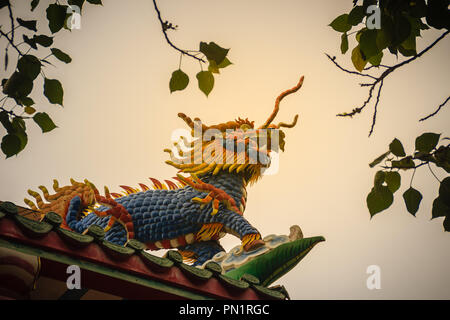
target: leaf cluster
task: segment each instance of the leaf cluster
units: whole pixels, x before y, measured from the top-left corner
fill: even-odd
[[[417,0],[413,1],[405,0],[362,0],[364,1],[354,1],[354,5],[350,12],[339,15],[329,24],[334,30],[341,33],[341,51],[343,55],[349,50],[349,35],[355,33],[356,45],[351,52],[351,59],[356,70],[362,72],[368,63],[374,66],[379,66],[386,52],[396,55],[400,54],[406,57],[417,55],[416,46],[417,38],[421,36],[421,31],[431,28],[450,30],[450,17],[447,0]],[[380,29],[372,28],[366,23],[374,13],[366,10],[373,5],[377,5],[379,9]],[[357,29],[352,31],[353,27]]]
[[[227,57],[229,49],[225,49],[213,42],[208,43],[204,42],[200,42],[198,54],[200,54],[208,60],[208,70],[204,71],[202,67],[200,71],[196,74],[199,89],[208,97],[214,86],[214,74],[220,74],[220,70],[232,64]],[[169,88],[171,93],[175,91],[182,91],[189,85],[189,76],[181,70],[181,60],[183,56],[181,52],[180,61],[180,65],[178,69],[173,72],[169,84]]]
[[[413,170],[413,175],[408,189],[403,194],[403,199],[408,212],[414,216],[418,210],[422,199],[422,195],[420,191],[412,187],[412,182],[416,169],[425,165],[429,167],[431,173],[434,175],[429,164],[432,164],[450,173],[450,144],[438,146],[440,138],[440,134],[432,133],[425,133],[415,138],[415,148],[414,153],[410,155],[406,155],[402,144],[396,137],[389,145],[389,150],[378,157],[368,165],[372,168],[378,165],[384,160],[386,165],[380,166],[385,170],[380,170],[376,172],[374,180],[374,185],[371,191],[368,195],[366,201],[371,217],[384,210],[390,207],[394,199],[394,193],[400,188],[401,182],[400,170],[406,171]],[[432,219],[439,217],[444,217],[444,231],[450,231],[450,176],[446,176],[440,183],[438,195],[433,202],[432,213]],[[450,139],[445,137],[442,141]]]
[[[14,18],[13,11],[13,6],[10,0],[0,0],[0,10],[10,10],[10,31],[0,29],[0,41],[7,41],[4,59],[4,69],[7,70],[11,55],[7,49],[12,47],[17,54],[17,61],[15,69],[8,77],[1,80],[3,96],[0,100],[0,121],[6,131],[1,142],[1,149],[7,158],[16,155],[24,149],[28,141],[25,120],[32,119],[41,129],[43,133],[52,131],[56,126],[50,116],[44,112],[37,112],[37,107],[31,95],[37,77],[42,76],[44,85],[41,92],[47,99],[49,103],[63,106],[64,89],[60,81],[46,76],[44,72],[45,67],[53,64],[48,60],[51,56],[66,64],[72,61],[71,57],[63,51],[53,46],[54,36],[64,29],[70,30],[68,23],[72,18],[72,10],[68,10],[71,5],[77,6],[81,10],[85,0],[68,0],[66,5],[62,5],[57,1],[48,5],[45,11],[48,25],[51,35],[45,34],[38,25],[37,20],[30,20],[19,17]],[[31,13],[39,6],[40,0],[31,0],[30,7]],[[48,55],[44,57],[38,57],[38,50],[40,54],[43,48],[49,50]],[[102,4],[101,0],[86,0],[86,2],[98,5]],[[16,44],[19,32],[24,42]],[[28,17],[30,13],[26,12],[22,14]]]

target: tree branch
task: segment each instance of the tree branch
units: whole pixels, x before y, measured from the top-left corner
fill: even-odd
[[[331,56],[326,53],[325,54],[337,67],[343,71],[348,73],[351,74],[355,74],[361,76],[369,77],[375,80],[377,80],[377,78],[371,75],[360,73],[361,72],[351,71],[346,69],[341,66],[335,61],[337,59],[334,57],[332,58]]]
[[[162,29],[162,31],[168,44],[173,48],[181,53],[181,54],[186,55],[192,58],[201,62],[205,63],[205,60],[202,59],[197,57],[194,55],[189,53],[185,50],[183,50],[179,48],[172,43],[168,37],[167,32],[164,21],[162,20],[160,11],[159,10],[157,5],[156,0],[153,0],[154,7],[156,12],[157,12],[158,18],[158,19],[160,22]]]
[[[393,66],[389,66],[379,65],[382,67],[386,68],[386,70],[382,72],[380,76],[376,77],[368,74],[348,70],[342,67],[335,61],[335,57],[331,58],[327,53],[326,55],[339,69],[347,73],[354,74],[364,77],[369,77],[375,80],[374,82],[370,83],[363,83],[359,85],[366,87],[370,87],[367,100],[363,104],[361,107],[353,109],[351,113],[343,113],[337,114],[337,116],[344,117],[352,117],[356,114],[361,112],[367,105],[371,101],[373,94],[373,90],[375,89],[376,85],[380,83],[380,87],[378,89],[377,99],[376,99],[372,125],[369,133],[369,137],[373,132],[376,119],[377,107],[378,106],[381,92],[382,84],[385,78],[397,69],[415,60],[420,57],[436,45],[440,41],[446,36],[450,33],[450,31],[447,30],[432,43],[423,50],[411,58],[404,61]],[[420,120],[421,121],[425,120],[439,112],[443,105],[445,105],[448,101],[450,96],[434,113]],[[369,67],[363,70],[368,70],[372,68]]]
[[[368,136],[370,137],[373,132],[376,120],[377,112],[377,107],[379,103],[380,97],[381,92],[383,84],[383,81],[381,81],[378,91],[376,100],[374,108],[373,118],[371,128]]]
[[[442,104],[438,106],[437,110],[436,110],[432,113],[425,117],[420,119],[419,122],[424,121],[430,118],[431,117],[435,116],[441,109],[450,99],[450,95]]]
[[[11,5],[11,4],[8,0],[8,4],[7,4],[9,12],[9,15],[11,23],[11,44],[14,45],[14,31],[15,29],[14,24],[14,20]]]
[[[6,33],[4,33],[0,28],[0,35],[4,36],[8,41],[11,46],[19,53],[19,56],[23,56],[23,54],[20,50],[13,42],[13,40],[8,37]]]

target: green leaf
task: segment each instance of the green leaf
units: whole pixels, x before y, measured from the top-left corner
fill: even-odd
[[[450,207],[450,177],[447,177],[441,181],[439,191],[439,197],[442,197],[443,200],[446,205]]]
[[[362,22],[363,18],[364,18],[365,14],[364,10],[362,6],[355,6],[351,11],[349,14],[348,19],[348,23],[352,25],[353,26],[355,26]]]
[[[44,35],[36,35],[33,37],[33,41],[38,44],[39,44],[44,47],[48,47],[52,45],[53,41],[53,37],[51,37]]]
[[[202,71],[198,73],[197,72],[196,79],[197,77],[199,88],[207,97],[209,94],[212,90],[214,86],[214,78],[213,74],[209,71]]]
[[[440,134],[432,133],[425,133],[415,139],[415,149],[420,152],[428,153],[432,151],[436,146],[439,140],[440,136]]]
[[[409,189],[404,192],[403,196],[408,212],[415,216],[415,215],[419,208],[422,197],[421,193],[417,190],[411,187]]]
[[[55,104],[63,105],[63,89],[61,84],[58,80],[45,78],[44,83],[44,94],[48,99],[50,103]]]
[[[213,73],[220,74],[219,68],[214,60],[209,60],[208,72],[209,71]]]
[[[69,0],[68,3],[71,6],[77,6],[80,10],[80,15],[81,13],[81,12],[83,5],[85,1],[86,0]]]
[[[185,73],[180,69],[173,72],[169,84],[169,88],[171,93],[175,91],[182,90],[183,90],[187,87],[189,82],[189,78],[187,74]]]
[[[19,152],[23,150],[28,142],[28,138],[26,132],[26,127],[25,122],[22,118],[18,117],[15,117],[12,122],[12,126],[14,130],[14,134],[20,139],[21,143]]]
[[[36,109],[34,109],[34,108],[30,106],[26,106],[24,109],[25,113],[26,113],[30,115],[34,113],[35,113]]]
[[[385,181],[387,184],[387,186],[392,193],[394,193],[400,188],[401,182],[401,177],[399,173],[391,171],[392,172],[386,172],[385,177]]]
[[[32,0],[31,3],[31,11],[35,11],[34,10],[37,6],[38,5],[40,0]]]
[[[20,73],[25,75],[29,77],[33,81],[39,74],[41,70],[41,64],[38,58],[32,55],[23,55],[18,61],[17,66]]]
[[[396,138],[390,143],[389,148],[389,149],[395,156],[399,157],[402,157],[406,155],[403,147],[401,142]]]
[[[398,48],[398,50],[403,56],[408,57],[415,56],[416,54],[416,50],[405,49],[402,45],[399,45]]]
[[[342,34],[341,39],[341,53],[344,54],[348,51],[348,45],[349,47],[348,41],[348,37],[346,32]]]
[[[352,61],[355,68],[357,70],[360,72],[362,72],[367,62],[363,57],[361,53],[360,47],[359,45],[355,47],[352,52]]]
[[[221,69],[225,68],[233,63],[227,58],[225,58],[218,66],[219,69]]]
[[[401,44],[402,48],[416,52],[416,36],[411,33],[411,35]]]
[[[63,5],[54,4],[50,4],[46,10],[47,15],[46,15],[49,23],[49,27],[52,33],[56,33],[57,32],[63,28],[67,12],[67,6]]]
[[[392,43],[395,46],[399,45],[409,37],[411,33],[411,25],[409,21],[405,16],[401,15],[400,14],[398,18],[393,20],[394,26],[393,24],[394,30],[394,37]]]
[[[434,219],[440,217],[449,216],[450,214],[450,207],[446,205],[443,198],[439,196],[433,201],[432,210],[432,219]]]
[[[360,48],[363,53],[366,60],[378,54],[379,52],[376,42],[377,36],[377,30],[375,29],[372,30],[368,29],[361,34],[359,44],[360,42]]]
[[[6,82],[3,87],[3,93],[13,98],[18,99],[28,96],[31,92],[33,87],[33,81],[26,75],[19,72],[14,72],[10,78]]]
[[[22,36],[25,43],[26,43],[32,48],[36,50],[37,48],[36,41],[33,39],[28,38],[26,35],[24,35]]]
[[[450,212],[445,218],[443,224],[444,230],[448,232],[450,231]]]
[[[390,207],[393,202],[393,195],[389,188],[385,186],[381,186],[378,188],[374,187],[368,195],[366,200],[367,204],[371,217],[380,212]]]
[[[352,26],[348,21],[348,14],[343,14],[339,16],[332,21],[329,26],[330,26],[336,31],[341,32],[345,32],[349,31],[352,27]]]
[[[392,151],[388,151],[378,157],[369,164],[369,167],[372,168],[377,165],[387,157],[391,152]]]
[[[100,0],[87,0],[88,3],[98,5],[102,5],[102,1]]]
[[[1,144],[1,148],[2,152],[6,155],[6,158],[8,158],[19,153],[21,150],[21,145],[22,143],[20,139],[17,135],[13,134],[8,134],[3,137]]]
[[[209,62],[208,71],[218,74],[220,73],[220,69],[224,68],[232,64],[227,57],[218,65],[214,60],[208,60]]]
[[[56,58],[61,61],[66,63],[70,63],[72,61],[71,57],[59,49],[55,48],[51,48],[51,51]]]
[[[12,133],[14,129],[13,128],[11,123],[9,119],[9,114],[5,111],[0,111],[0,123],[2,123],[3,127],[6,129],[8,133]]]
[[[415,164],[411,156],[409,156],[397,161],[392,161],[391,166],[393,167],[391,168],[396,168],[406,170],[410,169],[415,168]]]
[[[38,112],[40,113],[36,113],[33,117],[33,120],[37,123],[42,130],[43,133],[49,132],[50,131],[57,127],[47,113],[43,112]]]
[[[32,100],[30,97],[24,97],[19,99],[20,104],[25,106],[28,107],[29,107],[34,104],[33,98]]]
[[[36,25],[37,21],[35,20],[23,20],[20,18],[18,18],[16,19],[19,24],[20,25],[26,28],[35,32],[37,32]]]
[[[373,56],[367,60],[374,66],[379,66],[382,60],[383,56],[383,52],[381,50],[377,55]]]
[[[386,29],[383,28],[377,31],[376,45],[379,50],[383,50],[389,46],[391,40],[388,33],[387,33]]]
[[[446,28],[448,31],[450,28],[449,16],[448,9],[448,1],[442,0],[429,0],[427,10],[426,17],[426,21],[429,26],[439,29]]]
[[[228,53],[229,49],[225,49],[219,46],[215,43],[211,42],[208,44],[204,42],[200,42],[200,49],[199,51],[203,53],[207,58],[209,60],[214,60],[216,63],[218,65],[222,63],[226,57]]]
[[[386,174],[385,172],[380,170],[381,171],[377,171],[374,178],[374,186],[375,188],[379,188],[383,184],[385,180],[385,176]]]

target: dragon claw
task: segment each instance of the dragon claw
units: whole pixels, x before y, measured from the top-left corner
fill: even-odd
[[[241,215],[243,215],[241,211],[237,206],[235,200],[223,190],[212,185],[204,182],[195,174],[191,174],[191,179],[178,174],[178,178],[184,182],[189,186],[198,191],[209,193],[203,198],[195,197],[190,200],[197,203],[203,205],[208,204],[212,202],[212,207],[213,209],[210,214],[214,215],[218,213],[220,202],[226,205],[228,209],[232,210]]]

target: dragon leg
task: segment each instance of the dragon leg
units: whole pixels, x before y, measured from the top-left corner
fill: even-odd
[[[203,265],[206,261],[210,260],[213,256],[220,252],[225,251],[225,249],[220,245],[218,241],[211,240],[209,241],[197,242],[178,248],[179,252],[182,254],[183,258],[186,262],[193,262],[192,266],[199,266]]]
[[[205,210],[200,216],[194,217],[192,223],[202,223],[202,228],[197,233],[195,237],[196,241],[201,242],[209,240],[216,240],[221,237],[221,233],[229,233],[241,239],[241,250],[250,251],[258,248],[265,243],[261,240],[261,234],[242,216],[234,211],[225,208],[221,208],[216,215],[212,216]]]
[[[187,178],[181,175],[177,175],[180,180],[181,180],[191,187],[196,190],[208,194],[203,198],[195,197],[191,199],[191,201],[204,205],[212,202],[212,210],[210,214],[213,216],[216,215],[219,209],[219,204],[222,203],[229,209],[241,215],[243,214],[237,205],[234,199],[223,190],[212,185],[204,182],[194,174],[190,174],[192,178]]]

